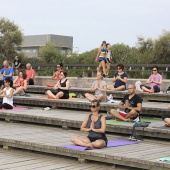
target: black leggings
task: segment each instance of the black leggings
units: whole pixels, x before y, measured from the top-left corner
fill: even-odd
[[[165,112],[164,114],[163,112],[161,116],[163,120],[167,118],[170,118],[170,113]]]
[[[1,103],[3,104],[0,104],[0,109],[4,108],[7,109],[13,109],[13,107],[9,104],[5,103]]]

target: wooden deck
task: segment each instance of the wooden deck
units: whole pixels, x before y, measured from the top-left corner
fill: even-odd
[[[31,95],[31,97],[24,97],[18,96],[14,97],[14,102],[15,104],[28,105],[45,107],[46,106],[50,106],[54,108],[65,108],[80,109],[89,110],[89,106],[90,102],[88,100],[84,99],[75,98],[71,99],[64,99],[56,100],[48,99],[47,96],[43,95]],[[169,112],[169,111],[168,107],[169,103],[145,102],[143,102],[143,108],[141,114],[142,115],[155,116],[159,116],[163,113],[161,112]],[[101,105],[100,110],[105,111],[110,111],[110,109],[115,108],[117,104],[111,103],[112,104],[102,102]],[[2,97],[0,97],[0,102],[2,102]]]
[[[156,93],[150,94],[152,93],[147,93],[137,92],[137,94],[139,94],[144,101],[158,101],[158,102],[162,101],[169,102],[170,100],[170,94],[165,93],[161,92],[160,93]],[[28,86],[28,89],[26,91],[30,93],[38,93],[45,94],[45,93],[47,90],[56,91],[51,88],[46,86],[41,86],[35,85],[33,86]],[[107,90],[107,95],[113,94],[113,97],[116,99],[122,99],[126,93],[127,94],[128,94],[127,90],[125,91],[119,91]],[[88,88],[83,88],[74,87],[70,88],[70,93],[80,94],[84,95],[86,93],[90,93],[90,89]]]
[[[0,118],[9,121],[15,120],[16,121],[27,122],[41,124],[48,125],[52,125],[59,126],[63,128],[80,128],[82,122],[85,118],[87,114],[91,113],[87,111],[79,111],[60,109],[53,109],[49,111],[46,111],[39,108],[33,108],[33,109],[14,111],[16,110],[1,110]],[[160,119],[154,119],[156,118],[147,120],[147,119],[144,121],[151,121],[151,123],[148,128],[144,128],[144,134],[143,132],[143,128],[136,128],[137,132],[137,136],[138,135],[160,139],[170,139],[170,128],[159,128],[160,127],[164,126],[164,122]],[[113,121],[108,120],[110,121],[107,121],[107,127],[106,131],[109,132],[123,134],[127,135],[132,133],[133,123],[129,122],[129,123],[125,122],[121,122],[112,120]]]
[[[6,150],[0,149],[0,159],[1,157],[0,165],[0,169],[3,170],[54,170],[58,169],[63,170],[88,170],[86,169],[97,170],[95,169],[103,170],[111,168],[111,165],[105,165],[94,163],[89,163],[81,164],[77,162],[77,160],[64,157],[54,156],[50,154],[34,153],[25,151],[13,150]]]
[[[46,127],[34,125],[14,124],[10,123],[0,122],[0,145],[2,145],[4,149],[8,149],[9,147],[20,148],[24,149],[56,154],[61,155],[78,158],[80,160],[93,160],[95,161],[109,163],[145,169],[154,170],[169,170],[170,164],[164,162],[160,162],[158,158],[163,157],[170,156],[170,147],[169,143],[163,143],[143,142],[139,142],[139,144],[130,145],[115,147],[99,149],[92,150],[86,151],[80,151],[69,149],[63,148],[63,144],[69,144],[70,142],[69,138],[74,135],[83,135],[80,132],[68,130],[62,130],[57,128],[51,127]],[[112,139],[116,138],[112,134],[107,138]],[[83,134],[85,136],[87,134]]]

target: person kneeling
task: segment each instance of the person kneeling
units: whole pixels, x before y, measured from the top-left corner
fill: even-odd
[[[86,117],[81,126],[81,129],[79,129],[83,132],[87,132],[89,133],[87,137],[75,136],[71,137],[70,139],[73,143],[77,145],[86,147],[91,148],[102,148],[106,146],[107,146],[107,142],[108,142],[107,138],[105,134],[106,126],[106,121],[104,116],[100,114],[99,115],[100,104],[98,100],[93,100],[90,106],[92,114],[91,114],[87,116]]]
[[[129,94],[125,95],[124,97],[117,107],[121,110],[110,109],[112,110],[110,111],[111,117],[113,117],[117,120],[127,121],[131,121],[131,119],[136,122],[140,121],[139,118],[139,114],[142,109],[142,99],[136,94],[135,93],[135,89],[136,89],[135,85],[132,84],[128,86],[128,90]]]
[[[69,97],[69,90],[70,84],[69,80],[66,79],[67,75],[68,74],[64,71],[61,71],[60,74],[60,78],[61,78],[53,88],[54,89],[56,90],[57,88],[57,92],[56,93],[52,93],[49,89],[46,93],[48,96],[48,98],[57,99],[68,99]]]

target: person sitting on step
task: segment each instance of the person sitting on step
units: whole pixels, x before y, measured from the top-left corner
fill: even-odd
[[[114,85],[109,85],[108,84],[107,89],[112,90],[122,91],[126,89],[126,84],[128,76],[127,75],[123,70],[124,69],[124,65],[122,64],[118,64],[117,66],[118,72],[116,72],[113,78],[113,82],[115,82]]]
[[[161,92],[160,91],[160,86],[162,83],[162,74],[161,76],[158,72],[159,69],[158,66],[153,66],[152,69],[152,73],[148,80],[147,79],[146,84],[150,84],[150,86],[148,86],[141,84],[140,87],[144,92],[155,93]]]
[[[136,122],[140,121],[139,116],[140,112],[142,109],[142,101],[141,97],[136,94],[135,93],[135,89],[136,89],[135,85],[131,84],[128,86],[128,90],[129,94],[126,94],[122,100],[117,107],[118,108],[117,110],[113,109],[110,110],[110,116],[116,119],[117,120],[127,121],[131,121],[131,119]]]
[[[70,83],[68,79],[66,79],[67,75],[67,72],[63,71],[61,71],[60,74],[60,79],[57,83],[53,88],[55,90],[57,90],[57,92],[53,92],[53,94],[49,89],[46,93],[48,96],[48,98],[55,99],[68,99],[69,97],[69,93]]]
[[[86,137],[78,136],[74,136],[69,139],[73,142],[73,143],[77,145],[82,146],[89,148],[102,148],[106,146],[107,146],[107,142],[108,142],[107,138],[105,134],[106,128],[106,121],[104,116],[100,114],[99,115],[100,103],[98,100],[93,100],[90,105],[91,111],[92,113],[86,117],[81,126],[80,130],[83,132],[88,132],[88,136]]]
[[[91,101],[97,99],[97,100],[105,102],[106,100],[106,89],[107,91],[106,83],[107,82],[103,81],[103,76],[101,72],[97,72],[97,80],[94,82],[93,83],[90,89],[91,92],[94,92],[94,95],[89,93],[85,93],[85,97],[89,100]]]
[[[4,79],[4,84],[5,88],[0,92],[0,96],[2,93],[3,97],[3,101],[1,105],[0,103],[0,109],[4,108],[7,109],[13,109],[13,97],[14,89],[12,87],[13,82],[12,81],[10,77],[6,77],[5,81]]]
[[[15,96],[17,94],[21,96],[26,96],[26,93],[25,92],[27,88],[27,81],[26,77],[27,79],[26,71],[25,70],[21,70],[19,73],[19,77],[18,75],[13,82],[13,87],[17,88],[16,89],[14,93]]]
[[[161,116],[162,118],[165,123],[164,127],[165,126],[170,127],[170,113],[164,112],[164,114],[163,112]],[[170,110],[170,105],[168,107]]]

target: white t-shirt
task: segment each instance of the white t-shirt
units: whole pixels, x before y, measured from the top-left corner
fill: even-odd
[[[3,103],[6,103],[12,106],[13,108],[13,95],[11,98],[3,97]],[[6,90],[6,95],[9,95],[11,90],[14,90],[11,88],[10,87],[7,91],[6,88],[5,87],[3,91],[5,91]]]
[[[110,61],[111,58],[111,50],[108,50],[108,52],[106,56]]]

